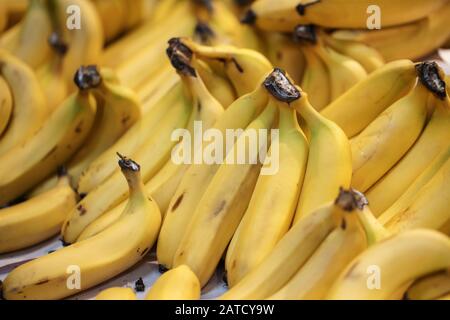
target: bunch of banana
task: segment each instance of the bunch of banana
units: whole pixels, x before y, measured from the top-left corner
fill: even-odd
[[[429,103],[434,105],[434,110],[432,115],[425,128],[416,142],[411,148],[395,166],[391,169],[374,185],[367,191],[367,196],[371,204],[371,208],[376,216],[380,215],[384,212],[406,192],[416,178],[426,170],[441,152],[448,149],[450,134],[449,128],[450,124],[450,100],[448,94],[443,98],[439,98],[434,95]]]
[[[241,279],[257,265],[268,255],[279,240],[288,230],[294,215],[305,173],[308,156],[308,143],[305,136],[299,127],[296,112],[286,104],[275,100],[279,110],[279,139],[272,142],[269,151],[269,155],[276,155],[279,159],[276,171],[272,173],[259,176],[251,199],[237,231],[234,235],[227,252],[226,263],[228,286],[231,287]]]
[[[402,232],[370,247],[355,258],[345,269],[336,280],[327,296],[328,299],[388,299],[400,292],[402,297],[411,282],[434,273],[450,269],[450,238],[436,231],[424,229],[418,229]]]
[[[298,0],[280,0],[276,1],[268,0],[257,0],[251,6],[243,18],[243,22],[254,24],[263,29],[275,31],[289,31],[299,24],[314,24],[325,27],[334,28],[346,28],[367,29],[369,18],[368,11],[374,3],[369,0],[361,0],[357,1],[347,0],[329,0],[325,1],[315,0],[308,0],[299,2]],[[429,16],[432,12],[439,11],[443,5],[447,3],[447,0],[437,0],[433,1],[423,0],[399,0],[395,1],[385,0],[375,2],[382,16],[380,28],[399,25],[418,20]]]
[[[196,300],[200,299],[201,291],[199,280],[189,267],[185,265],[181,265],[166,272],[160,277],[157,280],[150,289],[145,298],[147,300]]]
[[[149,140],[145,141],[132,156],[147,166],[143,168],[142,174],[144,183],[154,178],[159,180],[149,187],[151,194],[158,192],[166,199],[171,197],[171,191],[165,188],[165,182],[180,178],[180,173],[186,169],[185,164],[175,164],[170,156],[185,149],[185,142],[181,141],[178,145],[171,139],[172,133],[175,129],[187,127],[191,137],[202,133],[195,130],[202,130],[195,126],[195,121],[201,121],[204,130],[210,128],[223,111],[223,108],[217,100],[211,96],[201,79],[190,64],[190,54],[186,52],[184,46],[179,47],[178,43],[171,43],[168,52],[169,57],[180,75],[187,89],[186,93],[182,95],[184,99],[178,99],[177,105],[171,106],[169,112],[165,111],[166,114],[155,128],[154,134]],[[67,221],[70,225],[66,224],[63,228],[63,235],[66,242],[73,242],[87,226],[98,217],[121,202],[126,199],[127,194],[121,181],[119,173],[115,172],[91,192],[76,206],[85,208],[86,212],[82,214],[79,209],[74,209]],[[195,142],[192,138],[188,144],[194,146]],[[111,195],[112,188],[116,192]],[[161,171],[160,176],[155,175]]]
[[[35,133],[0,156],[0,160],[2,164],[0,172],[0,205],[3,205],[23,194],[50,174],[56,171],[57,167],[65,163],[77,150],[82,144],[88,135],[94,122],[97,104],[91,89],[99,85],[100,78],[95,68],[87,67],[82,67],[76,72],[75,82],[79,89],[65,100],[62,105],[55,110]]]
[[[94,237],[73,245],[58,250],[52,253],[21,265],[9,273],[3,284],[3,296],[7,299],[60,299],[78,293],[115,276],[137,263],[151,248],[156,240],[161,221],[160,211],[156,203],[145,192],[140,172],[141,168],[138,164],[130,159],[122,157],[118,162],[130,188],[130,199],[119,220],[109,228]]]
[[[136,294],[134,292],[131,288],[123,287],[112,287],[101,291],[95,298],[95,300],[137,300]]]
[[[323,296],[331,285],[335,277],[346,265],[349,261],[366,247],[366,239],[364,231],[358,220],[359,213],[364,209],[366,202],[356,192],[341,189],[337,198],[316,210],[294,225],[281,239],[267,257],[233,287],[220,297],[220,299],[244,299],[289,298],[293,299],[301,296],[307,298],[306,294],[315,294]],[[313,289],[308,292],[302,292],[304,289]]]
[[[396,26],[379,30],[338,30],[333,33],[333,38],[354,41],[367,44],[378,50],[387,61],[392,61],[398,59],[419,59],[431,53],[436,49],[443,45],[450,36],[450,30],[447,19],[450,14],[450,2],[446,1],[442,6],[442,1],[428,1],[430,7],[441,4],[437,9],[427,13],[423,19],[408,24]],[[386,19],[383,16],[382,20]]]
[[[19,204],[8,207],[0,210],[0,253],[8,252],[28,247],[46,239],[58,233],[64,220],[71,207],[75,206],[77,199],[76,193],[70,186],[69,178],[64,170],[60,174],[58,183],[50,190]]]

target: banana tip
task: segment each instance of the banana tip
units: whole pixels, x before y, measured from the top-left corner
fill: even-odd
[[[248,10],[247,10],[241,19],[241,23],[246,24],[254,24],[257,18],[257,17],[254,11],[250,9]]]
[[[120,158],[118,162],[119,165],[122,170],[130,170],[134,172],[140,171],[140,165],[131,159],[124,156],[117,152],[117,154],[119,157]]]
[[[80,90],[84,90],[96,88],[97,87],[101,84],[102,80],[101,76],[96,65],[90,65],[86,66],[81,66],[76,72],[74,77],[74,81],[77,86]]]
[[[435,61],[426,61],[416,65],[416,68],[419,80],[422,84],[439,98],[444,100],[447,94],[446,91],[446,85],[441,74],[443,73]]]
[[[286,75],[285,71],[279,68],[275,68],[267,77],[264,81],[263,85],[269,92],[273,96],[277,99],[283,102],[289,103],[298,99],[301,97],[301,93],[291,82]]]
[[[166,53],[169,58],[172,65],[178,72],[184,75],[189,76],[195,77],[196,75],[195,69],[190,65],[193,54],[190,48],[183,43],[180,38],[171,38],[168,42],[169,46],[166,50]]]

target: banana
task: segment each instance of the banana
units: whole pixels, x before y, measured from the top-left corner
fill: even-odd
[[[348,0],[329,0],[325,1],[315,0],[307,1],[287,0],[272,1],[270,0],[259,0],[252,4],[249,10],[244,17],[244,22],[256,24],[260,28],[267,30],[278,31],[289,31],[299,24],[313,24],[330,28],[346,28],[367,29],[370,18],[368,11],[374,3],[369,0],[354,1]],[[427,0],[401,0],[395,1],[384,0],[376,2],[378,9],[382,16],[380,23],[380,28],[385,28],[390,26],[403,24],[426,17],[446,3],[446,0],[439,0],[431,2]]]
[[[408,282],[435,272],[448,269],[450,265],[450,239],[437,231],[418,229],[404,232],[389,238],[369,248],[354,259],[339,276],[327,296],[328,299],[347,300],[361,299],[370,300],[387,299],[400,287]]]
[[[58,34],[53,32],[48,41],[52,49],[49,61],[41,65],[36,71],[36,75],[40,83],[45,96],[47,105],[51,112],[55,110],[65,99],[69,94],[69,89],[64,78],[63,65],[65,55],[67,51],[67,44],[63,43]]]
[[[107,180],[115,171],[114,160],[117,151],[126,154],[133,154],[143,146],[147,140],[156,134],[158,126],[168,111],[175,107],[182,102],[182,84],[178,83],[170,89],[168,93],[159,99],[155,99],[151,106],[149,106],[149,112],[139,120],[115,143],[94,160],[83,172],[78,182],[77,191],[81,194],[87,194]]]
[[[84,141],[88,134],[94,121],[96,109],[96,102],[90,90],[98,84],[98,79],[96,71],[89,67],[81,67],[76,75],[75,81],[80,90],[65,100],[63,104],[54,112],[50,116],[38,131],[23,143],[15,147],[0,157],[2,165],[0,172],[0,204],[5,204],[21,195],[54,171],[59,166],[65,163]]]
[[[433,96],[436,105],[435,110],[431,118],[420,137],[414,145],[402,159],[374,185],[368,190],[366,194],[371,204],[371,208],[376,216],[380,215],[402,196],[411,185],[416,178],[430,165],[441,151],[448,148],[450,136],[448,128],[450,125],[450,100],[448,96],[444,99],[438,99]]]
[[[0,141],[0,156],[5,155],[10,149],[23,143],[32,135],[37,131],[44,121],[48,114],[48,108],[45,102],[45,97],[34,73],[26,64],[8,53],[0,51],[0,73],[7,83],[11,91],[13,102],[13,109],[7,130],[3,135]]]
[[[123,287],[113,287],[101,291],[95,298],[95,300],[137,300],[136,294],[134,292],[131,288]]]
[[[181,180],[173,196],[170,201],[160,233],[158,240],[157,251],[158,262],[166,268],[171,268],[175,252],[179,244],[187,225],[190,220],[197,205],[214,175],[220,166],[218,163],[208,164],[205,163],[201,164],[192,164]],[[213,126],[213,128],[219,130],[223,137],[226,135],[226,130],[244,128],[255,118],[267,104],[267,95],[262,87],[259,87],[252,92],[239,98],[231,105],[226,110]],[[221,155],[225,155],[225,147]]]
[[[40,195],[30,199],[22,203],[5,208],[0,210],[0,253],[9,252],[25,248],[38,243],[49,238],[58,233],[69,209],[75,205],[77,200],[76,192],[70,187],[69,178],[64,174],[59,177],[58,184],[52,189]]]
[[[280,33],[272,32],[264,34],[267,45],[266,49],[268,58],[273,65],[287,71],[295,83],[301,83],[305,72],[305,68],[307,67],[306,54],[303,53],[300,45],[294,42],[292,38]]]
[[[353,191],[341,190],[336,202],[336,206],[338,207],[337,226],[320,245],[308,260],[297,272],[290,281],[274,294],[267,299],[275,300],[298,299],[302,300],[319,299],[323,299],[326,295],[334,280],[352,259],[365,250],[367,246],[367,242],[365,233],[359,221],[357,212],[363,210],[363,206],[359,206],[358,197]]]
[[[292,94],[293,98],[291,105],[301,116],[305,120],[307,128],[309,132],[309,146],[308,163],[299,200],[294,219],[294,223],[298,222],[301,218],[306,216],[320,206],[336,198],[337,190],[341,187],[348,188],[350,184],[351,174],[351,155],[349,143],[344,133],[337,125],[321,116],[310,104],[306,93],[296,88],[284,74],[282,70],[275,69],[272,75],[279,83],[285,86],[284,90]]]
[[[192,109],[190,102],[184,97],[171,107],[155,129],[155,132],[141,146],[132,156],[143,165],[141,174],[144,182],[148,181],[152,177],[156,174],[170,157],[171,150],[175,144],[175,141],[171,141],[171,136],[174,130],[185,127]],[[121,176],[120,172],[116,171],[100,185],[91,192],[77,204],[76,208],[73,208],[64,224],[62,228],[62,233],[64,241],[68,243],[73,243],[88,224],[107,211],[127,198],[128,192],[127,187]],[[119,152],[124,151],[115,149]]]
[[[187,47],[196,55],[200,58],[207,58],[213,60],[218,60],[224,64],[225,71],[228,77],[231,81],[238,95],[241,96],[254,90],[268,73],[272,70],[272,66],[265,56],[257,52],[250,49],[243,49],[227,45],[219,45],[210,47],[197,44],[193,40],[186,38],[173,38],[168,43],[180,42]]]
[[[408,289],[405,294],[405,298],[409,300],[433,300],[450,293],[450,275],[448,270],[424,277],[415,281]]]
[[[321,111],[322,115],[338,124],[350,139],[359,133],[365,128],[382,112],[390,106],[396,101],[408,93],[414,86],[417,80],[415,64],[408,60],[399,60],[387,64],[377,70],[361,81]]]
[[[93,89],[92,91],[98,103],[96,117],[91,131],[86,139],[86,141],[71,158],[67,165],[68,174],[71,178],[74,185],[77,185],[80,176],[85,168],[105,150],[107,149],[131,127],[140,117],[140,104],[135,93],[130,89],[109,79],[107,73],[113,72],[104,68],[99,70],[101,80],[99,86]],[[56,177],[52,176],[32,192],[37,193],[52,187],[56,182]]]
[[[365,192],[398,162],[414,143],[420,135],[425,125],[427,114],[427,103],[430,92],[426,87],[419,82],[413,90],[406,96],[400,99],[382,113],[365,129],[351,141],[351,145],[353,165],[352,186],[358,190]]]
[[[8,23],[8,9],[6,4],[2,3],[0,5],[0,34],[7,27]]]
[[[449,181],[450,163],[447,152],[442,155],[448,158],[439,170],[427,181],[427,177],[431,172],[424,171],[424,176],[420,176],[417,181],[418,187],[415,186],[416,182],[410,188],[418,189],[416,193],[406,191],[407,193],[398,200],[398,203],[394,203],[393,206],[380,216],[380,220],[388,230],[394,233],[409,229],[418,228],[428,228],[438,230],[446,225],[450,219],[448,208],[448,203],[450,195],[446,188]],[[439,156],[437,163],[441,162],[443,157]],[[430,171],[433,171],[435,164],[431,164],[432,168]],[[420,187],[421,183],[424,186]]]
[[[9,86],[4,77],[0,76],[0,137],[6,129],[9,123],[11,116],[13,112],[13,100],[11,91]]]
[[[243,215],[255,186],[261,166],[260,162],[264,161],[261,157],[261,153],[265,153],[268,141],[264,141],[259,132],[264,129],[270,130],[277,114],[276,104],[269,102],[266,108],[246,129],[236,142],[215,174],[198,203],[187,226],[176,251],[173,260],[174,267],[184,264],[188,265],[197,276],[202,287],[207,283],[217,266]],[[246,163],[237,163],[238,150],[248,150],[253,147],[252,143],[257,143],[255,147],[259,150],[251,154],[245,155]],[[248,137],[258,131],[258,137],[251,142]]]
[[[260,175],[248,207],[241,222],[239,232],[234,235],[235,240],[232,249],[227,251],[226,265],[228,285],[230,288],[257,266],[272,250],[276,244],[288,230],[293,218],[305,172],[308,153],[308,144],[306,138],[297,123],[296,111],[281,102],[277,102],[280,116],[279,125],[279,142],[273,142],[268,154],[277,154],[279,159],[278,170],[270,175]]]
[[[62,37],[68,44],[68,49],[63,62],[63,71],[66,82],[71,90],[73,90],[73,76],[80,65],[87,65],[99,63],[104,42],[103,33],[101,22],[95,7],[90,1],[84,0],[62,0],[58,1],[52,0],[50,2],[57,17],[59,26],[58,31],[62,33]],[[67,10],[75,5],[79,9],[82,16],[79,20],[79,26],[75,27],[69,27],[71,17],[67,18]]]
[[[376,49],[364,44],[354,41],[341,40],[331,36],[324,32],[321,32],[320,35],[326,44],[331,47],[338,52],[351,58],[358,62],[366,71],[369,74],[374,71],[383,66],[385,62],[383,57]]]
[[[161,221],[160,210],[154,201],[145,194],[140,172],[140,166],[132,160],[122,157],[119,164],[130,188],[130,198],[127,206],[119,220],[109,228],[96,236],[74,245],[69,246],[21,265],[8,274],[3,284],[3,296],[7,299],[60,299],[80,292],[111,278],[129,268],[139,261],[152,247],[157,237]],[[78,270],[80,278],[73,284],[73,270]]]
[[[362,31],[344,30],[337,31],[332,35],[337,38],[352,40],[365,43],[375,48],[383,56],[386,61],[390,61],[407,58],[412,60],[416,60],[429,54],[444,44],[450,35],[450,28],[448,28],[447,18],[450,14],[450,3],[446,3],[427,15],[424,19],[409,24],[388,28],[383,28],[379,30]]]
[[[291,228],[280,240],[266,258],[240,281],[221,296],[218,298],[226,300],[251,299],[264,299],[270,296],[283,287],[308,260],[316,251],[327,237],[336,229],[339,215],[343,210],[333,202],[330,202],[318,209],[295,224]]]
[[[118,35],[125,30],[125,22],[128,14],[127,10],[129,6],[133,6],[134,1],[130,3],[126,6],[124,1],[120,0],[94,0],[93,3],[100,18],[102,26],[103,32],[103,36],[106,43],[107,43],[114,39]]]
[[[169,270],[159,277],[150,289],[145,298],[147,300],[196,300],[200,299],[201,291],[199,280],[189,267],[185,265],[181,265],[173,269]]]
[[[10,52],[33,68],[37,67],[47,60],[50,55],[50,48],[47,44],[47,40],[52,32],[52,25],[45,0],[31,0],[25,15],[18,28],[17,31],[12,33],[10,38],[9,43],[6,47]]]
[[[408,208],[411,204],[416,198],[419,192],[436,174],[448,161],[450,157],[450,146],[448,146],[438,154],[432,162],[411,182],[409,186],[401,196],[389,207],[379,216],[379,221],[383,224],[387,223],[396,216]]]
[[[330,102],[334,101],[360,81],[367,77],[367,73],[363,67],[356,61],[335,51],[330,47],[326,47],[320,44],[318,44],[313,47],[315,51],[325,64],[327,68],[330,78]]]

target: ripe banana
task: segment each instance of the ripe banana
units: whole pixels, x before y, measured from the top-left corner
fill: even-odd
[[[416,60],[431,53],[436,49],[443,45],[450,35],[450,28],[448,28],[447,18],[450,14],[450,3],[447,2],[436,10],[428,13],[424,19],[409,24],[378,30],[363,31],[341,30],[335,32],[333,37],[344,39],[352,40],[365,43],[373,47],[380,52],[386,61],[390,61],[406,58]],[[438,4],[439,0],[432,4]]]
[[[5,3],[1,3],[0,6],[0,33],[7,27],[8,21],[8,9]]]
[[[92,94],[92,87],[98,85],[96,71],[89,67],[81,67],[76,75],[76,81],[79,91],[68,97],[60,107],[53,113],[36,133],[21,144],[11,149],[0,157],[2,165],[0,172],[0,205],[6,204],[34,186],[51,173],[56,171],[57,167],[65,163],[84,141],[88,134],[94,121],[96,109],[96,102]]]
[[[58,184],[52,189],[40,195],[19,204],[8,207],[0,210],[0,253],[9,252],[25,248],[38,243],[51,237],[58,233],[69,209],[76,204],[77,198],[76,194],[70,186],[68,175],[63,174],[59,179]]]
[[[415,281],[408,289],[405,294],[405,298],[409,300],[433,300],[450,293],[450,271],[447,270],[424,277]]]
[[[321,111],[322,115],[338,124],[350,139],[359,133],[371,123],[378,115],[411,90],[414,86],[417,80],[415,64],[408,60],[399,60],[387,64],[377,70],[361,81]]]
[[[438,99],[433,95],[435,110],[431,118],[420,137],[414,145],[402,159],[373,186],[368,190],[366,194],[370,202],[372,210],[377,217],[390,207],[393,203],[397,201],[418,176],[436,159],[437,155],[449,145],[450,133],[448,129],[450,125],[450,100],[447,94],[446,99]]]
[[[249,273],[240,281],[221,296],[220,299],[230,300],[245,299],[264,299],[272,295],[285,285],[316,251],[327,237],[338,227],[337,222],[342,209],[333,202],[330,202],[299,221],[283,236],[268,256],[253,270]]]
[[[47,40],[52,32],[52,24],[48,10],[46,0],[31,0],[24,17],[20,23],[16,32],[12,33],[9,40],[7,41],[6,48],[18,58],[33,68],[38,67],[48,59],[50,55],[50,48],[47,44]]]
[[[215,270],[244,213],[254,189],[261,166],[260,162],[264,161],[260,156],[267,151],[268,143],[267,139],[261,138],[260,130],[270,130],[277,113],[276,104],[269,102],[265,110],[251,123],[237,140],[232,149],[225,157],[224,163],[218,169],[198,203],[186,228],[173,258],[173,267],[185,264],[188,265],[197,276],[202,287],[206,284]],[[246,151],[245,163],[238,163],[237,158],[239,148]],[[259,136],[253,141],[248,141],[250,135]],[[255,151],[250,154],[246,153],[251,147]]]
[[[369,248],[354,259],[340,275],[329,292],[327,298],[342,300],[356,299],[375,300],[388,298],[406,283],[435,272],[448,269],[450,265],[450,238],[436,231],[421,229],[402,232]]]
[[[316,299],[323,299],[326,295],[334,280],[352,259],[365,250],[367,246],[367,242],[365,233],[358,219],[358,213],[364,209],[364,205],[358,204],[358,196],[352,191],[341,190],[335,204],[338,208],[337,221],[337,226],[320,245],[308,260],[285,285],[268,299],[278,300],[295,299],[305,300]]]
[[[291,106],[298,112],[305,121],[309,134],[309,146],[308,163],[304,180],[299,200],[294,219],[294,223],[298,222],[301,218],[306,216],[322,205],[336,198],[339,187],[349,188],[351,177],[351,159],[350,146],[346,136],[340,128],[334,123],[326,119],[317,112],[309,103],[307,94],[303,91],[299,91],[284,74],[281,70],[275,69],[272,75],[277,81],[285,87],[284,91],[289,92],[295,100],[291,101]]]
[[[369,74],[374,71],[381,67],[385,64],[383,56],[374,48],[359,42],[354,41],[342,40],[331,36],[324,32],[319,34],[326,44],[331,47],[338,52],[351,58],[358,62],[366,71]]]
[[[353,162],[352,186],[358,190],[365,192],[398,162],[414,143],[420,135],[425,125],[427,114],[427,102],[429,98],[430,91],[423,85],[419,82],[413,90],[406,96],[397,101],[382,113],[365,129],[351,141],[352,158]]]
[[[45,101],[45,97],[33,70],[24,63],[18,59],[4,51],[0,51],[0,73],[7,83],[11,91],[13,102],[13,109],[7,130],[3,135],[0,141],[0,156],[5,155],[10,149],[23,143],[32,135],[37,131],[44,121],[48,113],[48,108]]]
[[[160,233],[158,240],[157,252],[158,262],[167,268],[171,268],[174,255],[180,241],[197,205],[213,177],[220,166],[218,163],[208,164],[204,163],[202,164],[192,164],[183,177],[180,182],[175,193],[170,201]],[[228,108],[213,126],[213,128],[219,130],[224,137],[227,129],[238,129],[247,127],[250,122],[258,116],[262,109],[266,106],[268,98],[262,87],[259,87],[252,92],[239,98],[232,104]],[[225,147],[221,155],[225,155],[226,150]]]
[[[134,292],[131,288],[121,287],[113,287],[101,291],[95,298],[95,300],[137,300],[136,294]]]
[[[226,263],[228,286],[231,287],[257,266],[272,250],[276,244],[288,230],[293,218],[305,172],[308,155],[308,143],[298,124],[295,110],[290,109],[288,105],[276,101],[279,111],[279,141],[273,141],[268,154],[274,154],[279,158],[278,170],[270,175],[260,175],[250,202],[239,227],[239,232],[234,234],[232,250],[228,249]]]
[[[331,85],[329,73],[325,64],[313,49],[313,46],[308,44],[301,47],[306,60],[306,65],[304,74],[301,84],[301,88],[308,93],[311,104],[315,109],[319,111],[326,107],[330,103],[331,95]]]
[[[248,49],[241,49],[233,46],[225,45],[219,45],[210,47],[197,44],[193,40],[186,38],[173,38],[168,43],[180,42],[200,58],[207,58],[213,60],[217,60],[223,63],[226,74],[232,83],[238,95],[241,96],[252,91],[258,86],[266,75],[271,71],[272,67],[267,58],[258,52]]]
[[[0,76],[0,137],[6,129],[9,123],[11,116],[13,112],[13,100],[11,91],[9,86],[4,77]]]
[[[181,265],[177,267],[169,270],[159,277],[150,289],[146,296],[145,300],[196,300],[200,299],[201,291],[199,280],[189,267],[185,265]]]
[[[3,284],[3,296],[7,299],[60,299],[78,293],[115,276],[137,263],[152,247],[157,237],[161,221],[160,211],[156,203],[145,194],[142,180],[140,174],[140,166],[130,159],[121,158],[119,164],[130,188],[130,198],[126,208],[118,221],[109,228],[96,236],[76,244],[58,250],[50,254],[21,265],[9,273]],[[77,280],[73,280],[76,275],[80,276]]]
[[[432,164],[430,170],[426,170],[411,187],[411,193],[408,189],[405,194],[384,213],[380,216],[380,220],[388,230],[394,233],[409,229],[418,228],[428,228],[438,230],[446,225],[450,219],[450,214],[448,207],[450,196],[448,189],[450,169],[450,162],[448,151],[438,157],[436,163]],[[445,162],[431,178],[426,179],[436,168],[444,158],[448,158]],[[418,192],[413,192],[415,188]]]
[[[174,130],[185,127],[192,109],[191,103],[184,97],[172,105],[156,128],[154,133],[140,147],[132,156],[143,165],[141,173],[143,181],[146,182],[157,173],[170,157],[171,150],[176,142],[171,140],[171,136]],[[62,228],[62,233],[64,241],[68,243],[73,243],[88,224],[107,211],[127,198],[128,192],[127,186],[121,177],[121,173],[116,171],[100,185],[97,187],[78,203],[76,207],[69,214]],[[116,149],[119,153],[124,151]]]
[[[254,23],[259,27],[266,30],[281,31],[291,31],[297,24],[313,24],[330,28],[346,28],[367,29],[371,15],[369,10],[374,3],[369,0],[354,1],[348,0],[333,0],[321,1],[317,0],[307,1],[289,0],[280,0],[276,1],[266,0],[259,0],[252,4],[249,10],[244,17],[244,21],[248,23]],[[382,16],[380,23],[380,28],[385,28],[390,26],[403,24],[426,17],[447,2],[443,0],[430,1],[426,0],[400,0],[396,1],[384,0],[376,2],[377,10]]]

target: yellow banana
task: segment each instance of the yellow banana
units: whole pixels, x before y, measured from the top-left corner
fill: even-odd
[[[450,293],[450,271],[446,270],[446,271],[439,272],[422,278],[415,281],[408,289],[405,294],[405,298],[409,300],[433,300]]]
[[[448,189],[450,169],[450,161],[447,154],[447,159],[440,169],[426,183],[426,177],[429,173],[425,170],[424,177],[419,177],[418,185],[424,184],[415,194],[409,194],[408,190],[404,197],[400,198],[398,203],[394,203],[393,206],[380,216],[380,220],[385,226],[389,230],[394,233],[409,229],[422,228],[428,228],[438,230],[446,225],[450,219],[450,213],[448,209],[448,203],[450,196]],[[416,182],[411,186],[415,188]]]
[[[143,144],[153,135],[157,134],[158,125],[162,120],[168,111],[175,107],[182,102],[182,84],[178,83],[170,89],[168,93],[159,99],[155,100],[147,114],[138,121],[115,143],[94,160],[83,172],[79,180],[77,190],[81,194],[86,194],[90,192],[105,181],[115,172],[114,159],[117,151],[126,154],[133,154],[142,147]]]
[[[69,178],[65,174],[60,177],[57,185],[52,189],[40,195],[30,199],[22,203],[5,208],[0,210],[0,253],[3,253],[25,248],[38,243],[51,237],[58,233],[69,209],[75,205],[77,200],[76,194],[70,186]]]
[[[304,135],[297,123],[296,111],[281,102],[275,102],[278,106],[280,115],[279,126],[279,141],[272,141],[269,153],[279,158],[276,171],[271,174],[259,176],[250,202],[239,227],[239,232],[234,235],[235,240],[231,250],[227,250],[226,267],[228,284],[230,288],[257,266],[272,250],[276,244],[288,230],[293,218],[305,172],[308,153],[308,144]]]
[[[358,196],[351,191],[341,190],[336,202],[339,211],[336,229],[331,232],[307,261],[297,272],[290,281],[268,299],[280,300],[293,299],[307,300],[314,299],[323,299],[326,295],[332,284],[335,279],[351,260],[367,248],[367,243],[364,231],[359,221],[357,212],[363,210],[363,207],[359,207],[358,200]]]
[[[368,11],[374,3],[369,0],[354,1],[348,0],[333,0],[321,1],[317,0],[305,1],[289,0],[280,0],[276,1],[266,0],[259,0],[252,4],[244,19],[245,22],[254,23],[259,27],[263,29],[277,31],[289,31],[299,24],[313,24],[325,27],[334,28],[349,28],[364,29],[368,28],[371,11]],[[380,20],[380,28],[385,28],[390,26],[403,24],[426,17],[446,3],[446,0],[439,0],[431,2],[427,0],[401,0],[395,1],[384,0],[375,2],[382,17]]]
[[[0,76],[0,137],[6,129],[9,123],[11,116],[13,112],[13,101],[11,89],[3,76]]]
[[[0,3],[0,34],[7,27],[8,23],[8,9],[6,4],[4,3]]]
[[[423,19],[409,24],[378,30],[363,31],[341,30],[335,32],[333,37],[344,39],[352,40],[365,43],[373,47],[380,52],[386,61],[392,61],[398,59],[409,59],[416,60],[431,53],[445,43],[446,39],[450,36],[450,28],[448,28],[447,18],[450,14],[450,3],[446,2],[437,9],[428,13]],[[437,1],[433,3],[439,4]]]
[[[220,259],[235,231],[247,207],[261,167],[260,162],[264,161],[261,157],[261,153],[267,151],[267,141],[260,137],[259,132],[264,129],[269,130],[277,113],[276,106],[270,101],[265,110],[251,123],[237,140],[232,149],[227,155],[212,179],[195,209],[176,250],[173,260],[174,267],[184,264],[188,265],[197,276],[202,286],[206,284],[215,270]],[[250,148],[254,149],[252,154],[244,155],[247,163],[238,163],[237,159],[239,147],[247,152]],[[259,136],[255,139],[248,138],[250,135]],[[257,152],[253,147],[258,148]]]
[[[306,65],[304,75],[302,81],[300,82],[303,90],[308,93],[311,104],[316,110],[320,111],[330,103],[331,95],[331,89],[330,76],[325,64],[313,49],[311,45],[304,45],[302,48],[306,61]]]
[[[65,163],[84,141],[88,134],[94,121],[96,109],[96,102],[90,90],[98,84],[96,81],[95,72],[90,68],[81,67],[76,75],[76,81],[79,91],[68,97],[60,107],[54,112],[50,116],[38,131],[23,143],[13,148],[1,156],[0,160],[2,164],[0,172],[0,204],[4,204],[21,195],[54,171],[59,166]]]
[[[230,300],[247,299],[264,299],[270,296],[282,288],[309,259],[336,227],[336,218],[342,210],[332,202],[330,202],[304,218],[294,225],[290,229],[277,244],[271,252],[255,269],[250,272],[240,281],[221,296],[220,299]]]
[[[450,268],[450,238],[438,232],[430,230],[419,229],[404,232],[389,238],[369,248],[354,259],[339,276],[328,294],[327,299],[349,300],[356,299],[386,299],[406,283],[432,273]]]
[[[349,143],[344,133],[336,124],[320,115],[310,104],[306,93],[295,88],[280,70],[276,70],[273,76],[278,77],[280,82],[285,84],[286,86],[295,97],[291,104],[305,121],[309,134],[309,146],[308,163],[300,196],[294,219],[294,223],[298,222],[301,218],[306,216],[322,205],[336,198],[339,187],[349,188],[351,177],[351,155]]]
[[[358,190],[365,192],[396,164],[410,148],[418,138],[424,127],[427,115],[427,103],[430,92],[426,87],[419,82],[413,90],[406,96],[396,102],[382,113],[365,129],[351,141],[353,165],[352,186]]]
[[[354,41],[343,40],[330,36],[324,32],[319,35],[324,39],[325,43],[340,53],[349,57],[361,64],[364,68],[368,74],[376,70],[381,67],[385,64],[383,56],[374,48],[364,44]]]
[[[8,84],[11,91],[13,102],[13,109],[7,130],[3,135],[0,141],[0,155],[3,155],[12,148],[23,143],[33,134],[37,131],[44,121],[48,113],[48,108],[45,102],[45,97],[34,73],[28,66],[18,59],[3,51],[0,51],[0,73]]]
[[[181,265],[173,269],[169,270],[159,277],[150,289],[146,296],[145,300],[196,300],[200,299],[201,291],[199,280],[189,267],[185,265]]]
[[[158,240],[157,251],[158,262],[166,268],[172,267],[173,258],[182,236],[190,220],[197,205],[214,175],[220,166],[218,163],[208,164],[205,163],[201,164],[192,164],[183,177],[180,182],[175,193],[171,199],[165,217]],[[259,87],[252,92],[239,98],[231,105],[227,109],[214,125],[213,128],[219,130],[224,137],[227,129],[234,129],[245,128],[261,111],[267,104],[267,95],[262,87]],[[225,156],[225,147],[221,154]]]
[[[136,294],[134,292],[131,288],[123,287],[113,287],[101,291],[95,298],[95,300],[137,300]]]
[[[148,138],[132,156],[142,164],[142,178],[145,183],[156,174],[170,157],[171,150],[176,142],[171,140],[171,136],[174,130],[185,127],[192,109],[190,104],[187,98],[183,98],[171,107],[155,129],[154,134]],[[68,243],[73,243],[88,224],[107,211],[127,198],[128,192],[126,184],[121,177],[121,173],[116,171],[100,185],[97,187],[78,203],[76,207],[69,213],[68,217],[63,226],[62,233],[64,241]],[[116,149],[117,153],[124,151]]]
[[[321,111],[322,115],[338,124],[350,139],[359,133],[371,123],[378,115],[411,90],[417,80],[415,64],[408,60],[399,60],[385,65],[369,75],[368,77],[361,81]]]
[[[10,52],[33,68],[37,67],[47,60],[50,55],[50,48],[47,43],[47,41],[52,31],[52,25],[45,0],[31,0],[25,15],[18,28],[17,31],[12,33],[7,48]]]
[[[206,58],[214,60],[218,60],[224,64],[225,71],[228,77],[233,84],[238,95],[241,96],[254,90],[260,83],[267,74],[271,71],[272,67],[267,58],[258,52],[248,49],[241,49],[233,46],[223,45],[219,45],[211,47],[200,45],[187,38],[174,38],[169,42],[180,42],[192,51],[196,55],[200,58]]]
[[[58,250],[50,254],[21,265],[9,273],[3,284],[3,296],[7,299],[58,299],[66,297],[87,289],[115,276],[137,263],[151,248],[156,240],[160,225],[161,217],[159,209],[154,201],[145,194],[140,172],[140,165],[129,159],[123,158],[118,162],[130,188],[130,197],[129,202],[120,219],[109,228],[96,236],[76,244]]]
[[[417,141],[403,158],[373,186],[367,192],[367,196],[371,205],[371,208],[376,216],[378,216],[390,207],[409,187],[413,182],[433,161],[442,150],[448,148],[450,136],[449,128],[450,124],[450,100],[448,96],[444,99],[438,99],[433,96],[436,105],[435,110],[430,120],[426,126],[423,132]]]

